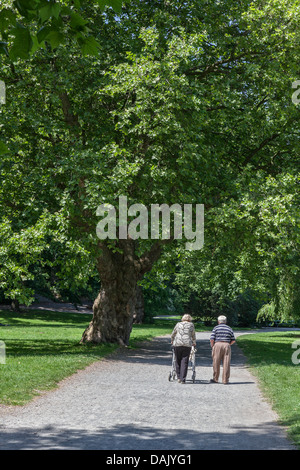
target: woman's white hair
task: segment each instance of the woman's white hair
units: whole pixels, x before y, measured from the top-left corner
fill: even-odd
[[[192,319],[191,315],[187,314],[184,314],[181,320],[182,321],[187,321],[191,322],[192,320]]]

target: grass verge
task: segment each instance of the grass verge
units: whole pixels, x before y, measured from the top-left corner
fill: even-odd
[[[279,416],[281,424],[287,427],[287,431],[290,437],[300,450],[300,395],[299,391],[300,375],[300,365],[292,363],[292,355],[298,352],[291,345],[296,341],[300,341],[300,331],[290,331],[288,332],[279,332],[261,333],[240,336],[237,340],[238,344],[246,355],[253,374],[257,376],[261,385],[262,391],[271,403],[273,408]]]
[[[115,351],[119,347],[115,345],[103,345],[79,344],[83,332],[92,318],[90,314],[63,313],[51,311],[28,310],[17,314],[9,311],[1,311],[0,312],[0,339],[5,345],[6,359],[5,364],[0,364],[0,404],[9,405],[23,405],[42,392],[55,388],[60,381],[81,369]],[[170,333],[176,321],[158,321],[151,325],[135,325],[131,336],[130,347],[137,347],[138,343],[156,336]]]

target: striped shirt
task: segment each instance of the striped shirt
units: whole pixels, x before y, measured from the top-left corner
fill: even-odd
[[[223,323],[221,323],[214,327],[214,328],[211,334],[210,340],[212,340],[215,342],[226,342],[230,343],[231,341],[235,341],[235,339],[233,331],[229,326]]]

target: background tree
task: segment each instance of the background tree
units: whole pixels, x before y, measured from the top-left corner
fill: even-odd
[[[241,294],[252,291],[252,298],[257,300],[257,312],[260,304],[272,302],[271,317],[283,320],[299,317],[298,298],[299,268],[299,198],[298,194],[299,178],[297,171],[288,170],[273,177],[259,170],[248,184],[238,185],[242,190],[239,197],[211,210],[205,222],[211,222],[212,228],[206,231],[212,236],[207,238],[204,250],[200,253],[192,253],[181,257],[181,263],[178,269],[177,282],[188,298],[191,291],[201,298],[205,298],[208,293],[216,298],[218,309],[227,307],[229,299],[234,300]],[[195,313],[202,317],[201,304],[194,304]]]

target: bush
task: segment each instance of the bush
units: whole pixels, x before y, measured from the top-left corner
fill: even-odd
[[[192,315],[195,321],[202,321],[206,326],[211,326],[216,324],[219,315],[225,315],[229,325],[234,326],[251,327],[255,325],[258,312],[261,306],[261,302],[258,301],[251,292],[246,292],[237,296],[234,300],[226,299],[215,293],[207,291],[199,294],[192,293],[189,300],[185,305],[185,310]]]

